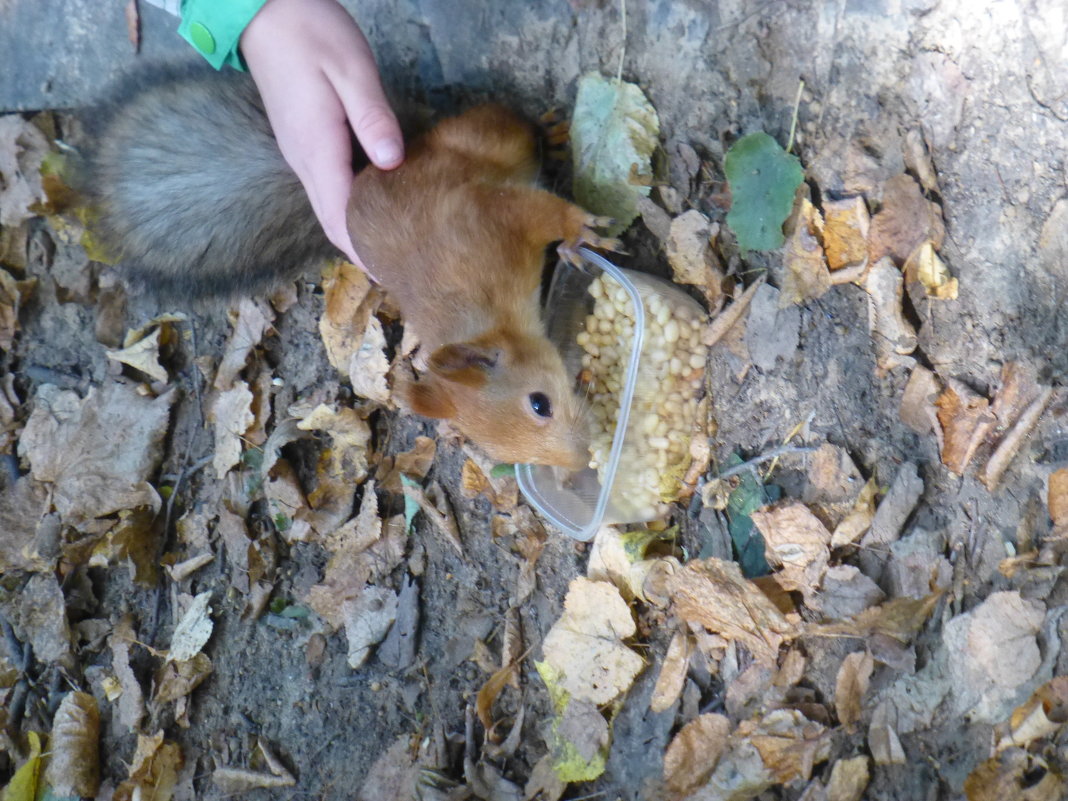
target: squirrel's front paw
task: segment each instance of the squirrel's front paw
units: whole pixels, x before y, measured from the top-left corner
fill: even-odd
[[[611,217],[599,216],[583,213],[581,227],[577,235],[561,242],[557,250],[562,259],[573,265],[578,266],[581,260],[577,253],[578,248],[585,246],[596,249],[619,253],[625,253],[621,239],[603,236],[595,232],[593,228],[605,228],[611,226],[614,221]]]

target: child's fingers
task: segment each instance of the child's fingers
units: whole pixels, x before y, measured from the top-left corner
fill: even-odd
[[[400,165],[404,157],[403,140],[399,124],[384,93],[373,56],[362,35],[358,33],[363,45],[355,52],[343,73],[329,76],[343,105],[350,124],[358,140],[372,163],[381,169],[390,169]]]

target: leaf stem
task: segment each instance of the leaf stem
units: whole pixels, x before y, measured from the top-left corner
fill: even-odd
[[[786,151],[788,153],[792,150],[798,118],[799,106],[805,83],[803,79],[800,80],[793,110],[789,135]]]

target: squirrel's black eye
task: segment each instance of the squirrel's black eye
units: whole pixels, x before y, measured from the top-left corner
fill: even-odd
[[[540,417],[548,418],[552,416],[552,408],[548,396],[540,392],[536,392],[529,395],[529,400],[532,410]]]

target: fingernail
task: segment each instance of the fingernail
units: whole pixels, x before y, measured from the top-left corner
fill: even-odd
[[[374,161],[378,166],[385,167],[393,166],[399,163],[403,157],[403,147],[400,141],[395,139],[387,139],[377,144],[374,155]]]

